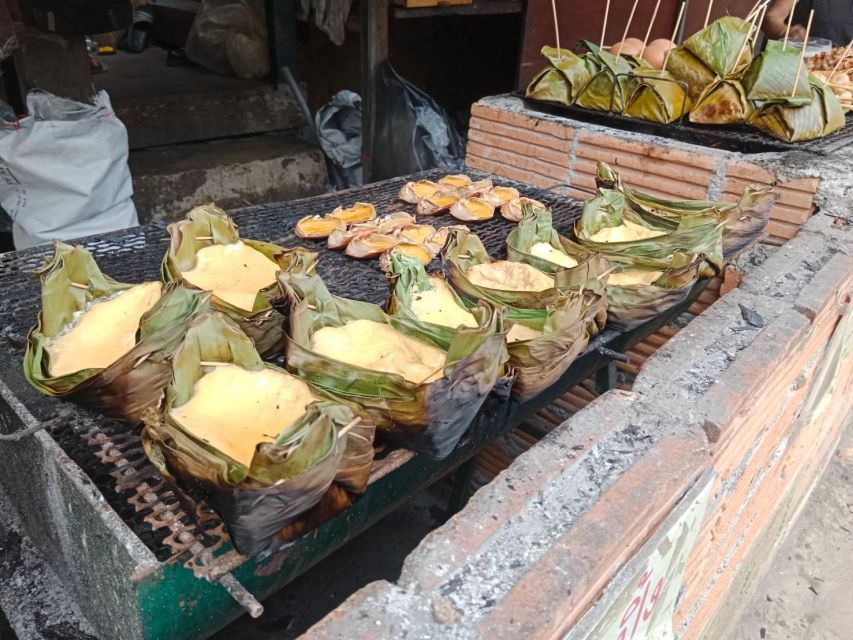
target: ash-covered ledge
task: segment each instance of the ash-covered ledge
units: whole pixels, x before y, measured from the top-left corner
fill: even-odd
[[[368,585],[308,632],[307,638],[567,638],[581,640],[629,623],[649,633],[652,624],[669,626],[678,638],[722,637],[762,566],[822,470],[853,407],[853,312],[848,312],[853,284],[853,221],[845,214],[819,212],[806,222],[800,234],[755,267],[746,259],[744,282],[695,319],[646,362],[630,391],[610,391],[565,422],[476,494],[461,512],[427,537],[408,558],[398,583],[379,582]]]
[[[689,143],[653,135],[611,128],[530,108],[519,96],[504,95],[484,98],[472,106],[466,165],[544,188],[562,188],[563,192],[585,200],[595,185],[596,164],[601,159],[618,169],[629,186],[661,196],[690,199],[735,199],[749,186],[776,186],[781,196],[772,211],[768,231],[770,241],[778,245],[794,237],[800,227],[812,214],[816,206],[840,211],[849,206],[845,199],[853,164],[853,145],[825,154],[802,151],[743,153]]]

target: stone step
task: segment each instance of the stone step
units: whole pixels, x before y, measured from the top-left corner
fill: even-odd
[[[132,151],[129,157],[129,164],[133,178],[134,198],[141,224],[153,221],[172,221],[182,218],[189,209],[198,204],[212,201],[226,209],[248,205],[306,197],[324,192],[327,184],[325,160],[321,150],[298,139],[292,132],[280,131],[204,142],[164,146]]]
[[[274,89],[266,79],[246,80],[218,75],[196,66],[166,67],[166,50],[152,47],[139,54],[120,52],[116,55],[102,58],[107,67],[107,73],[93,77],[96,88],[105,90],[110,96],[115,112],[127,128],[131,149],[241,135],[292,128],[302,123],[302,117],[287,85]]]

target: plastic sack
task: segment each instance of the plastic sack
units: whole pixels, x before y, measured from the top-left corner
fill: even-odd
[[[362,185],[363,181],[362,152],[362,120],[361,97],[352,91],[342,90],[334,95],[331,100],[316,112],[315,121],[319,141],[327,160],[329,178],[335,190]]]
[[[194,19],[185,47],[186,56],[191,61],[217,73],[236,76],[243,79],[259,78],[269,74],[270,66],[264,9],[261,0],[202,0],[200,8]]]
[[[443,168],[453,171],[462,170],[465,148],[464,139],[450,120],[448,114],[428,95],[401,77],[390,64],[383,65],[377,109],[375,149],[379,150],[373,160],[372,179],[379,180],[408,174],[432,168]]]
[[[138,225],[136,210],[133,203],[131,175],[127,164],[128,142],[126,129],[113,112],[108,95],[103,90],[96,95],[92,104],[84,104],[43,92],[32,91],[27,98],[28,115],[16,125],[0,125],[0,204],[13,221],[13,241],[18,250],[59,239],[64,240],[112,231]]]

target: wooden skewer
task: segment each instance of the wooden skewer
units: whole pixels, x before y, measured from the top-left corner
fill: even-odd
[[[708,8],[707,9],[705,18],[703,28],[707,27],[709,22],[714,0],[709,0]]]
[[[604,42],[607,23],[609,14],[610,0],[606,0],[606,3],[601,35],[600,44],[600,48],[604,48]]]
[[[611,273],[617,268],[614,266],[599,275],[596,279],[600,281]]]
[[[847,57],[851,50],[851,46],[853,46],[853,41],[852,39],[845,49],[842,55],[838,61],[827,79],[826,83],[829,84],[833,77],[840,67],[846,57]]]
[[[231,364],[230,362],[212,361],[200,361],[198,365],[205,367],[214,367],[227,366]]]
[[[86,290],[90,289],[89,288],[89,286],[84,284],[73,282],[69,282],[70,286],[76,288]]]
[[[743,43],[732,63],[732,69],[729,70],[729,74],[736,68],[740,59],[744,52],[752,34],[752,32],[755,27],[755,20],[758,14],[754,14],[752,21],[749,22],[747,33]]]
[[[758,0],[744,20],[751,22],[755,14],[758,13],[769,4],[770,0]]]
[[[214,237],[210,236],[196,236],[196,240],[207,240],[212,241]]]
[[[793,20],[794,11],[796,7],[798,0],[794,0],[791,9],[788,19],[787,23],[785,36],[783,42],[783,53],[786,49],[789,36],[790,32],[791,24]]]
[[[678,32],[679,26],[681,22],[684,15],[685,8],[686,2],[682,2],[672,35],[671,41],[674,42],[676,36]],[[672,51],[674,47],[668,49],[665,58],[663,62],[662,69],[666,70],[669,58]]]
[[[558,60],[562,60],[562,54],[560,44],[559,28],[558,23],[558,19],[556,5],[556,0],[551,0],[552,9],[554,24],[556,45],[558,53]]]
[[[791,97],[795,96],[797,87],[801,73],[809,37],[810,31],[812,24],[814,12],[814,8],[810,12],[807,27],[803,41],[801,53],[794,84],[791,93]]]
[[[628,34],[639,0],[634,0],[633,6],[630,14],[624,31],[622,41],[623,46]],[[621,46],[619,52],[616,57],[621,57]]]
[[[649,38],[660,6],[661,0],[657,0],[654,9],[653,13],[646,32],[645,37],[643,41],[643,49],[645,50]]]
[[[360,417],[356,417],[356,418],[346,425],[339,430],[337,436],[339,440],[341,438],[358,425],[359,425],[362,420]]]

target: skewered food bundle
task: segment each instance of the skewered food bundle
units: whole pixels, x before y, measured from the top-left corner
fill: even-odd
[[[731,16],[725,16],[709,24],[676,47],[669,41],[656,41],[642,50],[642,42],[631,39],[612,45],[609,51],[582,40],[587,52],[581,56],[547,47],[542,50],[549,64],[527,87],[526,97],[616,113],[663,124],[677,122],[687,113],[690,122],[709,125],[749,124],[772,136],[788,142],[808,140],[829,135],[844,126],[843,108],[853,108],[853,86],[843,69],[833,77],[830,66],[823,75],[810,77],[804,68],[800,48],[783,42],[769,41],[761,54],[753,58],[760,10],[746,20]],[[828,67],[828,60],[818,59],[810,68]],[[844,62],[839,51],[833,60]]]
[[[174,372],[162,407],[146,414],[142,441],[149,457],[164,474],[176,478],[210,503],[225,520],[237,548],[244,553],[255,554],[276,542],[279,531],[316,505],[335,481],[354,493],[365,490],[372,461],[373,426],[356,418],[351,408],[276,366],[262,361],[252,342],[236,324],[220,313],[207,311],[194,318],[174,356]]]
[[[206,299],[207,293],[189,290],[175,283],[164,286],[158,282],[146,282],[135,285],[120,283],[102,273],[90,253],[84,249],[57,242],[53,259],[37,272],[42,283],[42,305],[37,324],[28,335],[23,370],[29,382],[44,394],[67,398],[96,409],[107,415],[136,422],[147,407],[156,404],[170,376],[170,356],[180,342],[187,324]]]
[[[236,225],[221,209],[212,204],[191,209],[185,220],[169,225],[170,244],[161,266],[161,274],[164,281],[183,280],[186,286],[212,292],[211,306],[236,321],[255,344],[263,356],[280,351],[283,340],[283,316],[270,305],[270,300],[279,296],[275,275],[279,269],[297,262],[305,269],[311,269],[315,265],[306,259],[317,255],[298,248],[288,249],[269,243],[240,238]]]
[[[458,328],[449,346],[438,343],[429,331],[386,314],[376,305],[331,295],[319,276],[282,271],[278,278],[290,308],[286,358],[288,369],[311,383],[360,406],[388,436],[425,455],[441,458],[449,454],[467,429],[503,370],[507,355],[499,317],[493,308],[480,307],[473,310],[478,325]]]

